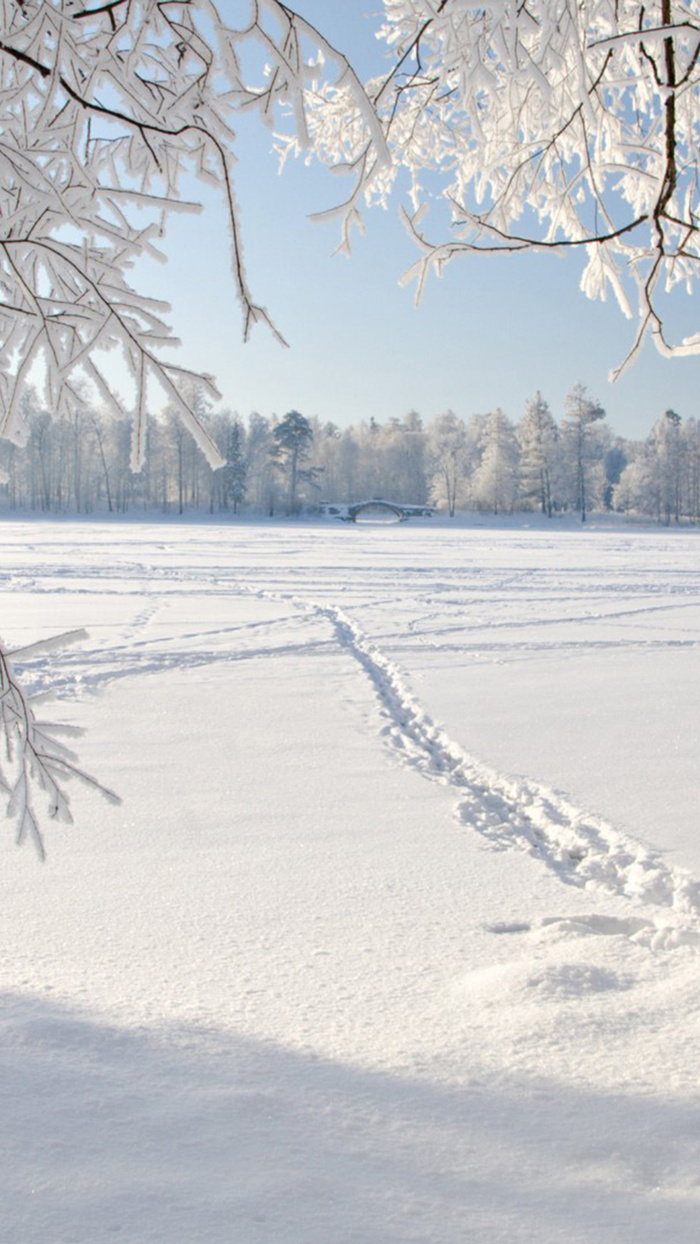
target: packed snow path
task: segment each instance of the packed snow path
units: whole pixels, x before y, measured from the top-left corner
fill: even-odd
[[[696,662],[700,636],[700,576],[696,533],[342,527],[3,523],[3,635],[14,646],[83,624],[91,636],[83,647],[27,661],[24,674],[37,690],[53,683],[62,698],[53,715],[90,726],[81,757],[126,799],[117,811],[76,790],[77,826],[49,830],[47,866],[6,843],[2,905],[3,1222],[17,1240],[191,1244],[327,1244],[328,1235],[363,1244],[495,1244],[694,1242],[700,1206],[697,1071],[699,1048]]]
[[[700,942],[700,884],[685,871],[667,867],[660,855],[646,849],[599,818],[592,817],[555,792],[527,779],[507,779],[472,760],[443,730],[436,726],[406,688],[399,669],[375,646],[342,608],[299,603],[311,613],[329,620],[340,644],[358,661],[371,680],[388,724],[381,730],[404,761],[429,778],[454,788],[460,796],[455,813],[465,826],[475,829],[505,849],[516,844],[543,858],[566,881],[591,888],[599,888],[637,899],[644,905],[668,907],[687,919],[659,929],[652,921],[633,919],[628,928],[637,937],[652,938],[655,945]]]

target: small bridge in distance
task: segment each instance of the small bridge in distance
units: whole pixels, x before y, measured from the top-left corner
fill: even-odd
[[[375,498],[352,503],[335,505],[330,503],[321,503],[320,509],[322,513],[346,522],[383,524],[404,522],[413,517],[432,517],[433,511],[430,507],[413,505]]]

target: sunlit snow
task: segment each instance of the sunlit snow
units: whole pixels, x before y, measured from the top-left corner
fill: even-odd
[[[58,692],[50,717],[88,727],[80,760],[124,799],[117,809],[74,787],[75,827],[46,827],[47,864],[3,836],[1,1208],[4,1238],[17,1244],[329,1244],[662,1244],[696,1244],[700,1209],[700,846],[698,838],[698,653],[700,646],[700,543],[694,531],[538,524],[529,528],[419,521],[393,526],[311,523],[2,522],[3,639],[13,648],[84,626],[89,638],[66,651],[31,654],[18,670],[28,688]]]

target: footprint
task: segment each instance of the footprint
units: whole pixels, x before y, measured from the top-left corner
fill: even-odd
[[[639,917],[622,918],[604,915],[591,914],[587,916],[561,916],[545,917],[532,922],[526,921],[498,922],[485,925],[485,930],[496,935],[534,934],[542,941],[553,941],[590,936],[622,937],[655,950],[668,950],[683,946],[700,946],[700,931],[683,925],[666,924]]]
[[[458,796],[454,814],[463,826],[477,830],[496,850],[518,848],[539,859],[567,884],[622,896],[647,907],[670,909],[685,921],[685,927],[663,930],[651,923],[625,935],[677,944],[700,943],[700,884],[687,873],[666,864],[662,858],[613,828],[607,822],[576,807],[564,796],[530,779],[503,776],[470,757],[444,730],[435,724],[406,687],[398,667],[372,642],[345,610],[335,605],[310,602],[290,594],[250,588],[256,597],[288,601],[305,614],[328,621],[340,646],[355,659],[372,684],[385,725],[379,730],[383,740],[404,763],[428,779],[453,788]]]

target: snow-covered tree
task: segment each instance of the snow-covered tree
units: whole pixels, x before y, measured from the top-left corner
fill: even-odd
[[[291,409],[273,429],[273,443],[276,463],[285,478],[287,499],[287,512],[291,514],[296,513],[298,508],[300,483],[308,482],[312,477],[309,471],[304,471],[303,465],[310,457],[314,436],[313,429],[308,419],[298,411]]]
[[[497,409],[486,416],[483,422],[481,442],[482,454],[480,463],[474,473],[472,481],[473,496],[479,508],[491,510],[495,514],[512,509],[517,494],[519,449],[514,427],[502,410]]]
[[[269,496],[271,431],[269,421],[255,410],[249,417],[247,432],[247,496],[250,503],[257,509],[263,511],[268,509]]]
[[[364,493],[360,485],[360,473],[361,449],[355,428],[348,428],[343,431],[338,444],[337,453],[337,476],[339,484],[338,500],[351,503]],[[326,489],[326,495],[330,496],[330,492]]]
[[[451,410],[433,419],[428,436],[428,455],[431,482],[430,499],[433,503],[446,508],[450,516],[454,516],[457,506],[463,501],[465,494],[464,488],[469,469],[469,440],[465,424]]]
[[[655,460],[657,481],[659,517],[668,525],[673,517],[678,523],[682,505],[683,458],[682,419],[675,411],[668,409],[653,427],[650,439]]]
[[[604,477],[605,481],[603,502],[604,508],[610,510],[614,508],[614,492],[629,459],[628,443],[621,437],[611,439],[604,455],[603,464]]]
[[[376,492],[398,502],[405,501],[421,505],[426,500],[425,455],[426,438],[421,419],[417,412],[411,411],[402,419],[392,418],[379,427],[374,437],[374,445],[381,482]]]
[[[342,441],[342,431],[333,423],[315,418],[310,421],[313,432],[313,467],[315,468],[322,487],[324,496],[338,500],[340,487],[339,470],[340,449]]]
[[[536,505],[542,513],[551,517],[554,503],[554,488],[557,465],[556,459],[559,437],[559,431],[547,403],[538,390],[533,399],[527,401],[525,413],[517,428],[517,435],[520,446],[519,492],[522,499]]]
[[[647,439],[633,460],[622,473],[619,486],[615,491],[615,504],[625,508],[653,518],[668,525],[672,517],[679,522],[684,502],[685,467],[684,452],[685,446],[681,417],[668,409],[654,425]]]
[[[32,504],[44,511],[50,511],[54,500],[54,483],[56,471],[56,457],[54,445],[55,437],[55,425],[48,412],[37,412],[29,421],[27,447],[29,474]]]
[[[245,498],[246,488],[247,462],[245,452],[245,438],[243,426],[240,420],[236,417],[230,421],[226,445],[226,461],[222,471],[223,481],[223,502],[224,508],[230,506],[236,515]]]
[[[649,442],[646,442],[625,466],[613,491],[613,505],[615,509],[627,514],[634,513],[646,515],[656,515],[658,511],[658,502],[655,465]]]
[[[678,522],[685,518],[696,523],[700,518],[700,429],[696,419],[691,418],[684,421],[673,410],[668,410],[655,424],[644,442],[627,446],[629,459],[614,490],[614,504],[617,509],[651,518],[667,525],[673,520]]]
[[[420,414],[414,410],[410,410],[402,421],[398,447],[403,470],[403,480],[404,494],[411,503],[424,504],[427,500],[426,463],[426,451],[427,437]]]
[[[103,489],[108,510],[111,514],[114,510],[113,497],[112,474],[112,455],[109,442],[112,427],[96,412],[92,417],[91,422],[101,470],[97,491],[97,499]]]
[[[177,407],[169,406],[166,410],[164,423],[167,443],[170,449],[169,458],[169,472],[176,480],[177,510],[182,515],[187,504],[196,506],[203,481],[202,476],[203,457],[197,443],[189,433]],[[211,406],[205,387],[190,380],[183,385],[183,393],[188,405],[212,445],[217,445],[206,432]],[[144,429],[148,431],[148,421]]]
[[[357,432],[357,439],[359,451],[355,479],[360,497],[368,498],[381,496],[385,486],[382,449],[384,437],[381,425],[373,418],[366,422],[362,421]]]
[[[594,501],[603,502],[604,472],[602,467],[605,445],[595,433],[594,425],[605,417],[606,413],[599,402],[589,397],[585,386],[577,383],[568,395],[566,401],[566,415],[562,422],[564,459],[569,479],[570,499],[572,506],[579,512],[582,522],[586,522],[588,511]]]
[[[684,474],[684,512],[691,521],[697,523],[700,519],[700,424],[696,418],[690,418],[685,421],[682,431]]]

